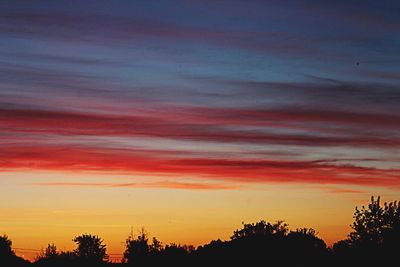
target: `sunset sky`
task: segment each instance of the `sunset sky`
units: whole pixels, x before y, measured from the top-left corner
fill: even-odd
[[[105,239],[109,252],[116,257],[123,252],[125,237],[143,226],[162,241],[199,245],[218,238],[226,239],[244,222],[285,220],[291,227],[314,227],[328,244],[347,237],[355,206],[367,203],[371,195],[381,195],[386,202],[400,197],[400,2],[379,0],[317,1],[305,0],[235,1],[192,0],[182,1],[0,1],[0,234],[8,233],[18,254],[30,259],[49,243],[55,243],[62,250],[73,249],[73,236],[84,233],[98,234]]]

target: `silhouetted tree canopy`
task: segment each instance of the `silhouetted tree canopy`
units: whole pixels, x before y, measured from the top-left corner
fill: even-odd
[[[12,249],[12,241],[9,239],[7,235],[2,235],[4,236],[0,236],[0,257],[10,257],[15,255],[13,250]]]
[[[400,204],[396,202],[385,203],[382,207],[379,196],[376,200],[372,196],[371,203],[366,207],[362,205],[361,209],[357,208],[354,214],[354,221],[352,225],[353,230],[350,234],[349,239],[353,246],[391,246],[395,240],[399,240],[400,234]]]
[[[193,251],[193,247],[189,246],[183,246],[178,244],[172,243],[165,246],[162,251],[164,256],[171,257],[183,257],[192,252]]]
[[[277,235],[283,236],[286,235],[289,230],[288,225],[283,222],[284,221],[279,221],[273,224],[267,222],[263,220],[253,224],[247,224],[243,223],[243,225],[242,229],[235,230],[232,236],[231,235],[231,240],[256,236]]]
[[[59,253],[57,251],[57,247],[53,244],[48,244],[48,245],[45,250],[40,253],[36,258],[36,261],[46,261],[57,258],[59,255]]]
[[[57,247],[53,244],[48,244],[48,245],[44,251],[43,251],[36,257],[35,262],[37,265],[44,266],[62,266],[62,264],[66,262],[60,255],[61,254],[57,251]]]
[[[21,258],[16,256],[15,253],[12,248],[12,242],[7,235],[4,235],[0,236],[0,266],[14,267],[18,267],[27,266],[29,262],[27,262]]]
[[[152,240],[156,242],[152,248],[151,247],[148,242],[149,242],[148,233],[142,228],[138,236],[136,237],[132,234],[127,238],[125,242],[126,248],[123,257],[124,261],[128,263],[139,262],[145,262],[146,258],[149,256],[151,249],[158,249],[158,247],[162,245],[156,240],[158,239]]]
[[[397,201],[388,203],[381,205],[380,198],[371,197],[371,202],[367,207],[363,206],[360,208],[356,207],[353,217],[354,221],[351,226],[353,230],[349,235],[348,239],[340,241],[333,245],[333,250],[338,261],[368,266],[388,264],[390,262],[398,261],[397,256],[398,250],[400,246],[400,206]]]
[[[95,235],[84,234],[74,238],[73,241],[78,245],[74,252],[77,258],[82,261],[93,262],[98,262],[96,263],[107,261],[108,257],[106,253],[106,245],[103,244],[103,240],[99,237]]]
[[[306,228],[298,229],[294,231],[290,231],[288,225],[282,221],[272,223],[262,220],[255,223],[243,223],[241,228],[234,231],[230,241],[226,241],[216,240],[198,248],[195,252],[197,266],[226,266],[231,265],[254,266],[262,264],[267,264],[271,266],[322,266],[329,255],[329,252],[325,243],[322,239],[318,238],[315,230]]]
[[[148,233],[142,228],[138,235],[136,237],[132,234],[127,238],[123,261],[129,264],[148,265],[152,266],[162,264],[172,264],[175,266],[180,265],[178,266],[184,265],[188,259],[187,257],[191,252],[195,250],[193,246],[182,246],[174,243],[164,246],[162,244],[158,239],[154,238],[153,237],[151,245],[149,241]]]
[[[49,258],[57,257],[60,254],[57,251],[57,247],[53,244],[48,244],[48,245],[44,252],[44,257]]]

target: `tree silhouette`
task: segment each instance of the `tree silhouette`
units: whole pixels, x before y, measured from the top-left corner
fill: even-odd
[[[161,252],[161,262],[163,262],[167,264],[167,265],[180,266],[189,266],[188,262],[190,254],[193,250],[194,249],[190,246],[183,246],[178,244],[173,243],[166,245]]]
[[[103,244],[103,240],[99,237],[95,235],[85,234],[73,238],[73,241],[78,245],[74,252],[78,260],[81,261],[93,263],[100,263],[104,262],[108,260],[108,256],[106,253],[106,245]]]
[[[260,265],[260,263],[265,263],[272,266],[327,266],[328,250],[325,243],[322,239],[318,238],[315,230],[306,228],[298,229],[294,231],[289,231],[288,225],[282,221],[271,223],[262,220],[258,222],[247,224],[243,223],[242,228],[234,231],[230,241],[225,241],[217,240],[198,248],[194,254],[197,256],[196,262],[199,262],[198,266],[217,266],[232,265],[236,266],[240,265],[247,266]]]
[[[333,247],[336,259],[341,265],[344,261],[349,264],[355,264],[368,266],[389,264],[391,262],[397,261],[397,254],[400,242],[400,206],[397,201],[388,203],[381,205],[380,198],[371,197],[371,202],[367,207],[363,206],[360,208],[356,207],[353,218],[355,219],[351,226],[353,230],[349,235],[348,239],[337,242]]]
[[[2,235],[4,236],[0,236],[0,257],[2,258],[15,256],[15,254],[13,250],[12,249],[12,242],[8,237],[7,235]]]
[[[59,254],[57,251],[57,247],[53,244],[48,244],[48,245],[44,251],[43,251],[37,256],[35,261],[37,262],[41,261],[45,261],[57,258]]]
[[[15,267],[13,266],[19,267],[28,265],[28,262],[21,258],[15,255],[15,253],[12,248],[12,242],[7,235],[4,235],[0,236],[0,266]]]
[[[397,201],[388,203],[384,203],[384,206],[381,205],[379,196],[375,201],[374,197],[371,197],[371,202],[368,207],[362,206],[360,210],[357,206],[354,215],[354,221],[352,225],[353,230],[348,237],[353,246],[364,247],[380,247],[393,245],[394,241],[400,241],[400,206]]]
[[[53,244],[48,244],[48,245],[44,253],[44,256],[48,258],[50,258],[58,256],[57,247]]]
[[[283,236],[287,234],[288,230],[288,225],[286,224],[282,221],[278,221],[273,224],[265,222],[267,221],[262,220],[256,223],[250,224],[241,223],[243,225],[242,229],[235,230],[232,236],[231,235],[231,240],[239,239],[249,237],[255,236],[278,235]]]
[[[317,232],[311,228],[299,228],[294,231],[290,231],[287,236],[287,250],[291,252],[291,257],[296,258],[297,265],[301,265],[301,263],[307,266],[314,265],[323,265],[328,255],[328,250],[325,242],[317,236]]]
[[[159,247],[160,245],[157,239],[153,240],[155,243],[155,245],[153,241],[153,248],[150,247],[148,243],[148,234],[143,227],[140,231],[139,235],[135,238],[133,234],[132,234],[127,238],[125,242],[126,248],[123,257],[124,262],[130,263],[137,262],[143,263],[148,257],[150,253],[151,249],[155,249]]]
[[[380,196],[375,201],[374,197],[371,197],[371,202],[368,207],[362,206],[360,210],[357,206],[354,215],[354,221],[352,227],[354,231],[350,233],[349,238],[352,244],[356,246],[366,245],[370,245],[377,246],[383,244],[383,238],[382,231],[385,226],[383,211],[382,207],[380,205]]]
[[[400,238],[400,203],[396,201],[388,203],[384,204],[383,218],[384,220],[384,226],[382,230],[383,242],[383,248],[390,252],[394,251],[399,248]]]
[[[189,246],[183,246],[178,244],[172,243],[167,245],[166,245],[164,249],[162,251],[164,256],[177,258],[179,257],[183,257],[189,254],[192,250],[193,249]]]
[[[40,266],[61,266],[65,263],[66,264],[68,263],[60,257],[60,253],[58,253],[57,248],[54,244],[48,244],[48,245],[45,250],[40,253],[36,258],[35,263]]]

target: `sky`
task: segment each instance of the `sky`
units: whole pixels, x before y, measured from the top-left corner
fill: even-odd
[[[354,207],[368,202],[371,195],[380,195],[386,201],[396,200],[400,191],[400,2],[380,0],[314,1],[309,0],[229,1],[194,0],[180,1],[9,1],[0,1],[0,232],[9,235],[18,254],[30,259],[49,243],[55,243],[59,249],[73,249],[73,236],[85,233],[97,234],[104,238],[113,257],[118,257],[123,251],[123,242],[129,234],[143,226],[162,241],[198,245],[217,238],[226,239],[244,222],[285,220],[291,227],[313,227],[328,244],[347,237]]]

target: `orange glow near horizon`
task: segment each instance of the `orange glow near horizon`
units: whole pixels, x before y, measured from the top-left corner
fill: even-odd
[[[113,176],[78,173],[44,172],[16,172],[2,173],[1,185],[4,190],[2,197],[10,202],[2,202],[0,209],[2,216],[0,229],[12,239],[17,253],[32,261],[39,251],[28,251],[23,249],[41,250],[53,242],[60,250],[70,250],[74,248],[73,237],[83,233],[96,234],[103,238],[113,259],[118,258],[124,251],[124,241],[133,229],[134,233],[142,227],[165,244],[173,242],[182,244],[201,245],[216,239],[228,240],[234,229],[241,228],[241,222],[251,223],[262,219],[272,222],[283,219],[293,229],[300,227],[311,227],[317,230],[328,245],[346,237],[349,231],[355,205],[359,205],[368,202],[370,194],[380,193],[383,197],[393,198],[396,194],[387,189],[384,194],[375,190],[367,191],[368,188],[354,188],[351,194],[335,186],[321,188],[311,184],[285,184],[269,183],[249,185],[240,188],[194,189],[148,188],[85,186],[78,184],[71,186],[55,185],[50,188],[41,184],[52,181],[84,181],[89,183],[93,180],[106,182],[117,179],[124,183],[128,181],[140,181],[140,177]]]

